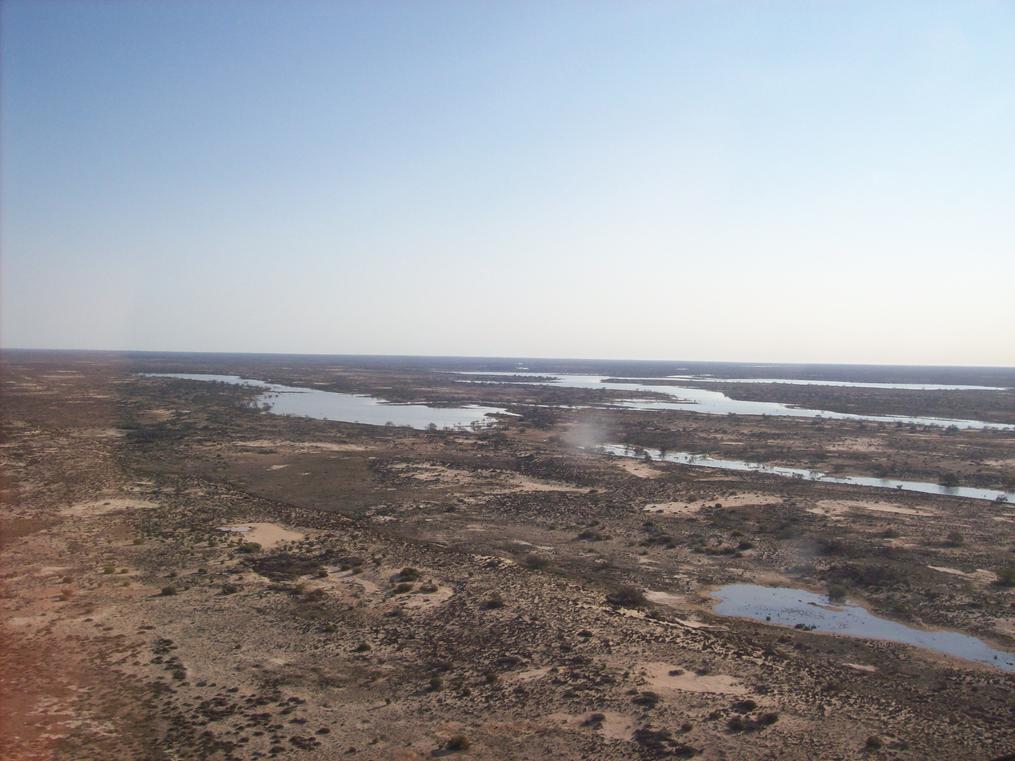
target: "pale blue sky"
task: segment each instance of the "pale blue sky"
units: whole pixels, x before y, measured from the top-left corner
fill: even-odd
[[[181,2],[8,0],[3,7],[2,100],[2,342],[3,346],[177,350],[440,354],[1015,365],[1015,2],[496,2]]]

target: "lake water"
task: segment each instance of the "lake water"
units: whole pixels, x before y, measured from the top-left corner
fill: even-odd
[[[951,631],[935,631],[916,628],[876,616],[858,605],[830,603],[826,596],[792,588],[767,587],[750,584],[730,584],[711,593],[717,601],[713,609],[719,615],[745,618],[777,625],[794,627],[799,623],[820,632],[902,643],[993,666],[1007,672],[1015,672],[1015,655],[992,648],[977,638]]]
[[[393,425],[424,429],[433,424],[440,428],[465,428],[488,425],[491,421],[488,415],[507,414],[504,409],[471,405],[460,407],[433,407],[424,405],[393,403],[363,395],[325,391],[311,388],[293,387],[230,375],[174,373],[148,373],[145,377],[159,377],[250,386],[264,390],[255,403],[269,405],[269,411],[276,414],[373,425]]]
[[[1015,503],[1015,493],[974,487],[950,487],[928,482],[860,476],[834,476],[812,469],[761,464],[737,460],[716,458],[682,451],[663,451],[653,448],[637,448],[621,444],[603,444],[599,449],[610,454],[640,459],[644,459],[646,455],[653,460],[677,463],[692,466],[737,471],[746,471],[829,483],[855,485],[956,497]]]
[[[674,410],[717,415],[778,416],[869,421],[873,422],[913,424],[941,427],[955,426],[961,428],[1007,430],[1015,430],[1015,425],[970,420],[884,415],[864,415],[805,408],[774,402],[749,401],[732,399],[722,392],[702,388],[654,384],[635,379],[630,382],[606,382],[607,376],[556,374],[475,372],[462,375],[495,375],[512,378],[509,382],[571,388],[612,390],[633,394],[648,392],[658,393],[671,397],[672,401],[631,400],[613,402],[613,406],[642,410]],[[468,380],[463,382],[479,382],[496,383],[505,381]],[[554,380],[541,380],[549,377]]]
[[[953,384],[853,382],[849,381],[793,379],[775,378],[724,378],[712,376],[684,376],[665,376],[671,380],[718,383],[773,384],[866,388],[875,389],[916,390],[941,391],[961,390],[990,391],[1004,391],[1008,388],[987,386]]]

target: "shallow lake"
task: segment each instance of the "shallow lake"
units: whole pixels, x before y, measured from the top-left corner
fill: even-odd
[[[147,373],[144,377],[158,377],[251,386],[264,390],[255,403],[269,405],[269,411],[276,414],[373,425],[392,425],[426,429],[432,424],[440,428],[465,428],[488,425],[492,421],[487,415],[506,414],[505,409],[470,405],[459,407],[433,407],[424,405],[393,403],[363,395],[325,391],[311,388],[293,387],[230,375],[174,373]]]
[[[654,384],[635,379],[630,382],[606,382],[609,376],[558,374],[474,372],[460,374],[473,376],[492,375],[512,378],[508,381],[467,380],[462,382],[485,382],[489,383],[510,382],[571,388],[612,390],[631,393],[652,392],[670,396],[674,401],[631,400],[616,402],[615,406],[641,410],[675,410],[717,415],[741,415],[758,416],[762,415],[870,421],[875,422],[913,424],[942,427],[954,426],[961,428],[1015,430],[1015,425],[970,420],[884,415],[863,415],[797,407],[775,402],[748,401],[733,399],[721,392],[702,388]]]
[[[717,458],[687,452],[633,447],[621,444],[602,444],[599,449],[610,454],[627,457],[643,459],[647,456],[653,460],[677,463],[692,466],[737,471],[746,471],[830,483],[856,485],[957,497],[1015,503],[1015,493],[974,487],[948,487],[936,483],[862,476],[835,476],[811,469],[769,465],[737,460]]]
[[[945,391],[956,390],[999,391],[1008,390],[1004,387],[952,384],[855,382],[849,381],[772,378],[726,378],[704,375],[698,376],[685,375],[681,376],[667,376],[668,379],[685,381],[722,383],[767,384],[780,384],[818,386],[845,387],[879,389]]]
[[[876,616],[858,605],[830,603],[826,596],[792,588],[767,587],[750,584],[730,584],[710,593],[717,601],[713,609],[719,615],[745,618],[778,625],[794,627],[801,624],[820,632],[902,643],[993,666],[1007,672],[1015,672],[1015,655],[991,648],[979,639],[956,632],[919,629]]]

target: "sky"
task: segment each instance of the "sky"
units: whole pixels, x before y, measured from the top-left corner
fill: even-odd
[[[363,354],[404,354],[1015,366],[1015,1],[809,2],[465,0],[337,2],[4,0],[0,44],[0,347]]]

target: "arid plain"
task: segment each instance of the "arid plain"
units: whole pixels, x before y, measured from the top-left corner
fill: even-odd
[[[749,379],[747,368],[608,363],[526,363],[529,379],[508,376],[520,363],[481,360],[7,352],[3,363],[2,676],[5,759],[419,759],[444,756],[483,759],[999,759],[1015,753],[1015,670],[1003,665],[1015,650],[1015,506],[1008,501],[851,484],[661,461],[658,452],[685,452],[761,464],[1007,492],[1015,486],[1015,371],[856,368],[858,384],[924,382],[1008,389],[931,389],[702,381],[703,374]],[[958,657],[930,648],[717,612],[720,590],[743,583],[824,595],[816,611],[847,605],[918,632],[961,632],[1001,656],[995,662]],[[212,373],[449,410],[478,404],[504,411],[459,429],[364,424],[273,413],[258,387],[147,375],[143,373]],[[727,396],[863,416],[909,416],[986,421],[998,428],[771,415],[709,414],[628,403],[666,401],[657,393],[553,385],[554,372],[710,388]],[[833,377],[843,369],[767,368],[783,377]],[[625,457],[605,452],[601,444],[626,445]],[[683,372],[700,380],[667,380]]]

